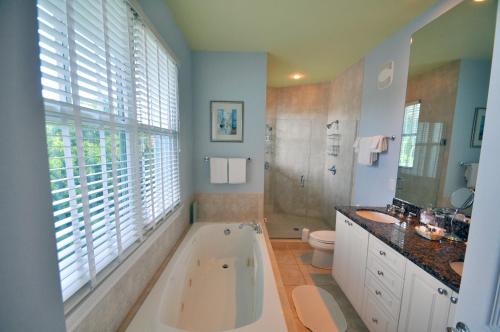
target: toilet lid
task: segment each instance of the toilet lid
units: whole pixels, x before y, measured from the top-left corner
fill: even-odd
[[[325,231],[316,231],[311,233],[310,236],[310,237],[319,242],[326,243],[334,243],[335,241],[335,231],[329,231],[323,230]]]

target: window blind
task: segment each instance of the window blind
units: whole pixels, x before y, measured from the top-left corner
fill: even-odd
[[[45,111],[53,210],[62,293],[65,300],[86,286],[88,290],[98,283],[107,267],[122,260],[133,244],[142,240],[146,231],[151,228],[180,202],[178,139],[178,103],[177,66],[150,29],[124,0],[38,0],[38,14],[42,93]]]
[[[418,131],[419,120],[420,112],[420,102],[408,103],[405,108],[403,126],[401,148],[399,167],[413,167],[414,163],[415,149]]]

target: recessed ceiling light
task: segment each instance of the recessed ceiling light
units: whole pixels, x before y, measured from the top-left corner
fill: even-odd
[[[295,73],[291,75],[291,78],[295,80],[298,80],[304,77],[304,74],[300,73]]]
[[[473,2],[479,3],[487,1],[485,0],[473,0]]]

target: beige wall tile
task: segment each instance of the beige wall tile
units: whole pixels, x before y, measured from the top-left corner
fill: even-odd
[[[255,221],[263,220],[263,193],[196,193],[195,198],[198,203],[198,221],[223,222],[232,222]]]
[[[85,317],[81,317],[81,321],[72,331],[84,332],[103,331],[116,331],[137,300],[144,291],[149,282],[167,256],[172,253],[170,251],[177,241],[183,234],[188,226],[188,208],[187,204],[183,204],[177,218],[171,220],[169,225],[163,231],[163,232],[149,248],[127,271],[110,290]]]

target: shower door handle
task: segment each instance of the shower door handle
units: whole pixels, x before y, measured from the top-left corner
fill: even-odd
[[[305,186],[305,176],[303,175],[301,175],[300,180],[300,186],[303,187]]]

